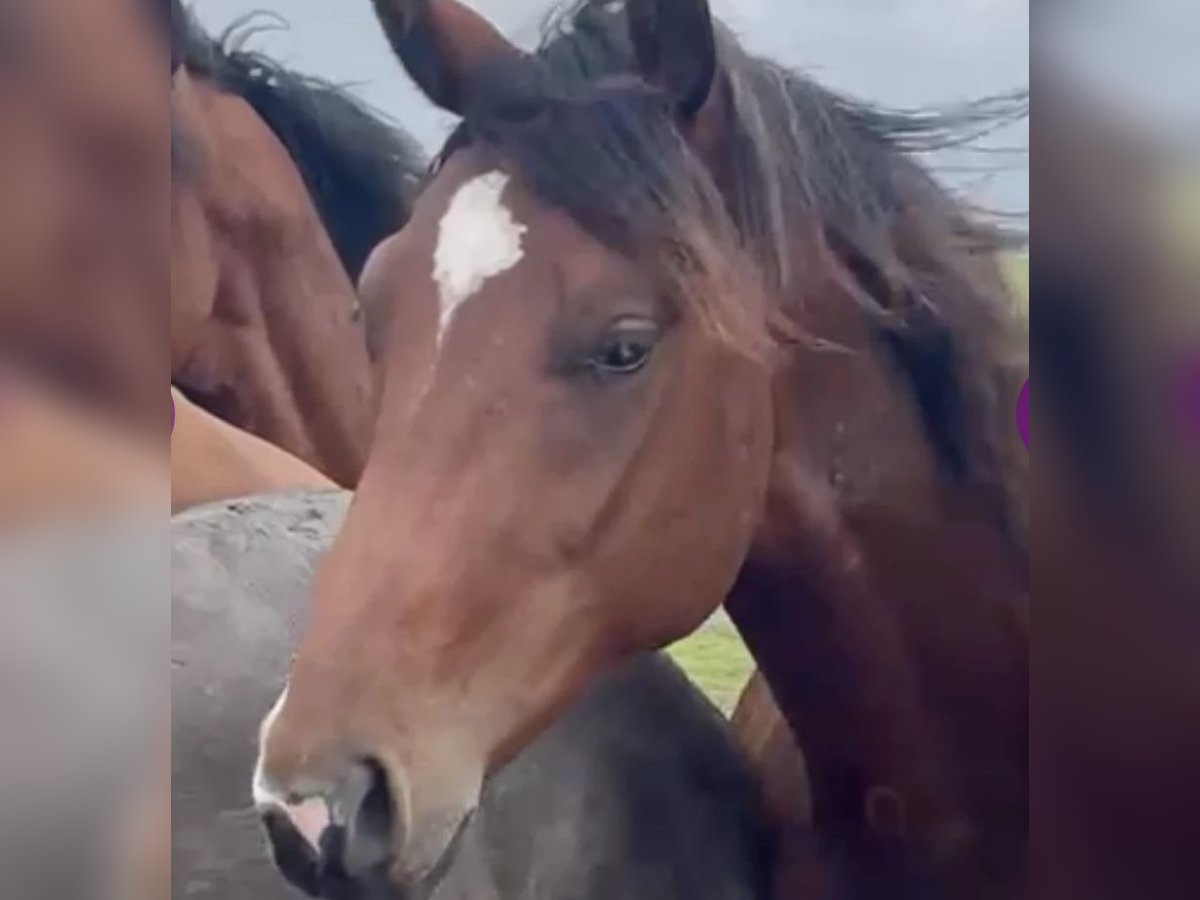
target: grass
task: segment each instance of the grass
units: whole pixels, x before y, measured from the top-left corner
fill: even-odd
[[[669,649],[670,656],[683,668],[702,691],[727,715],[731,713],[754,667],[752,659],[731,622],[722,614],[718,614],[699,631]]]

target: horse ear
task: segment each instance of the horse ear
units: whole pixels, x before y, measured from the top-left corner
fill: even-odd
[[[714,92],[718,73],[715,27],[707,0],[627,0],[630,34],[641,75],[647,82],[664,90],[675,100],[677,112],[684,121],[691,122],[698,118]]]
[[[523,53],[484,18],[457,0],[373,0],[374,8],[392,48],[414,82],[434,104],[458,115],[464,115],[466,103],[465,90],[471,75],[487,62],[505,58],[520,57]]]

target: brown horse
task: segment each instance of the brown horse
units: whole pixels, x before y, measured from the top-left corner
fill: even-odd
[[[946,193],[911,156],[1025,110],[1022,96],[968,108],[962,117],[887,114],[836,96],[796,73],[747,54],[699,0],[592,1],[576,7],[536,54],[525,55],[455,0],[374,2],[396,54],[431,101],[464,117],[403,230],[377,253],[363,282],[365,295],[390,297],[395,319],[377,439],[345,526],[314,582],[314,612],[285,693],[264,723],[256,795],[268,816],[303,800],[323,799],[348,830],[339,863],[353,869],[388,864],[398,884],[429,877],[479,799],[482,780],[527,743],[593,678],[639,648],[660,647],[693,630],[725,601],[806,753],[826,872],[838,897],[1017,897],[1025,890],[1028,819],[1028,576],[1023,517],[1026,464],[1012,413],[1027,368],[1023,334],[994,258],[1001,239]]]
[[[0,349],[92,406],[162,433],[168,404],[162,386],[169,376],[205,408],[306,458],[346,484],[357,479],[369,436],[376,395],[349,277],[356,277],[371,245],[403,223],[419,158],[410,141],[342,92],[210,39],[192,25],[179,3],[170,4],[172,58],[183,64],[172,95],[162,82],[168,53],[164,17],[142,0],[24,0],[6,5],[0,23],[0,195]]]
[[[1200,285],[1175,278],[1166,259],[1162,220],[1154,215],[1155,173],[1152,149],[1090,93],[1048,71],[1037,74],[1038,124],[1033,131],[1032,188],[1039,201],[1031,268],[1031,352],[1039,373],[1036,482],[1038,551],[1031,562],[1039,599],[1033,718],[1036,846],[1035,877],[1042,896],[1179,900],[1200,896],[1200,864],[1196,852],[1200,815],[1200,650],[1196,537],[1200,532],[1200,461],[1163,403],[1173,361],[1185,347],[1200,353]]]
[[[292,72],[239,46],[254,31],[234,29],[220,40],[212,40],[175,2],[172,39],[181,66],[174,78],[172,127],[175,188],[173,199],[172,379],[193,401],[221,418],[291,452],[344,485],[354,485],[365,460],[375,414],[377,397],[364,326],[353,285],[372,246],[404,224],[422,160],[412,141],[337,87]]]
[[[167,63],[166,45],[147,4],[128,0],[15,0],[0,10],[0,287],[0,354],[17,360],[109,414],[166,436],[167,410],[169,253],[168,89],[163,76]]]
[[[299,488],[334,489],[338,486],[330,479],[285,451],[255,436],[237,429],[196,406],[176,390],[172,390],[176,416],[172,438],[171,475],[172,513],[217,500]]]

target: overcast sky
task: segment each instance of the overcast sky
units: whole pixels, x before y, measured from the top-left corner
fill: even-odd
[[[714,9],[753,50],[799,68],[828,85],[871,101],[902,107],[951,103],[1028,86],[1028,0],[712,0]],[[438,145],[451,124],[416,93],[386,46],[367,0],[193,0],[193,7],[210,31],[219,31],[249,11],[270,10],[288,22],[287,29],[257,37],[254,45],[300,70],[354,86],[362,98],[390,114],[432,150]],[[1007,211],[1022,212],[1028,208],[1027,160],[1023,152],[938,160],[942,176],[984,203]],[[471,4],[522,44],[532,43],[553,0],[470,0]],[[996,143],[1022,152],[1027,143],[1027,124],[1000,134]],[[999,164],[1005,171],[990,173]]]
[[[1200,10],[1198,0],[1058,0],[1036,19],[1035,36],[1042,46],[1052,50],[1056,59],[1130,121],[1145,129],[1152,137],[1182,144],[1186,152],[1200,153]]]

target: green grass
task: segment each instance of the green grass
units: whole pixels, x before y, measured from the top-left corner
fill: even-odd
[[[733,626],[723,615],[719,615],[693,635],[670,648],[669,653],[708,697],[727,715],[731,713],[754,667],[753,661]]]

